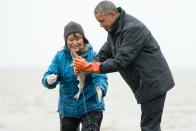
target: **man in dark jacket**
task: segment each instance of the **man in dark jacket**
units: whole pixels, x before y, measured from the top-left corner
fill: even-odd
[[[121,7],[117,8],[112,2],[108,1],[101,1],[96,7],[94,11],[95,16],[101,27],[103,27],[108,33],[107,40],[100,50],[98,55],[94,58],[94,62],[89,63],[80,57],[81,58],[74,59],[75,74],[77,74],[79,70],[86,72],[103,73],[119,72],[123,78],[132,90],[138,103],[141,104],[141,109],[142,113],[140,126],[142,131],[161,131],[160,124],[167,91],[174,87],[174,81],[168,65],[162,53],[158,44],[154,38],[151,33],[144,24],[132,16],[125,13],[125,12]]]

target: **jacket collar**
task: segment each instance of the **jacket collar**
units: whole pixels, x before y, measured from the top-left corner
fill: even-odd
[[[114,22],[111,27],[112,29],[113,30],[109,33],[116,33],[117,34],[121,31],[123,23],[123,19],[125,12],[121,7],[119,7],[117,8],[120,14],[119,16]]]

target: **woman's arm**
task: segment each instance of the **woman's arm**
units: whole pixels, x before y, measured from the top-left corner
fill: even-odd
[[[45,72],[44,77],[43,75],[42,82],[43,86],[48,87],[46,88],[51,89],[55,88],[58,83],[58,78],[59,74],[58,69],[59,63],[58,56],[58,52],[53,59],[52,62],[49,67],[47,72]],[[57,75],[57,79],[56,82],[52,83],[54,84],[49,84],[47,81],[47,77],[53,75],[51,74]]]

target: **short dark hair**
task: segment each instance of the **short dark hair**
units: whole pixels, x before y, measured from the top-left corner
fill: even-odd
[[[119,13],[115,5],[110,1],[104,0],[106,1],[102,1],[95,7],[94,11],[94,15],[98,13],[101,13],[106,14],[112,11],[116,12],[114,13]]]

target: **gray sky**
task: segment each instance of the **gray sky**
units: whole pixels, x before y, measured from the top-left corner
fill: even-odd
[[[104,29],[100,28],[98,23],[94,17],[93,11],[95,7],[99,2],[101,0],[1,0],[0,3],[0,68],[19,67],[36,67],[47,68],[56,52],[64,46],[63,31],[64,26],[70,21],[75,21],[81,24],[84,28],[85,34],[96,51],[98,51],[106,39],[107,34]],[[189,68],[192,67],[196,67],[196,55],[195,51],[196,47],[196,40],[195,36],[196,26],[196,4],[195,0],[146,0],[148,1],[140,0],[113,0],[117,7],[121,7],[128,13],[134,16],[143,22],[150,30],[158,42],[165,57],[172,68],[179,67]]]

